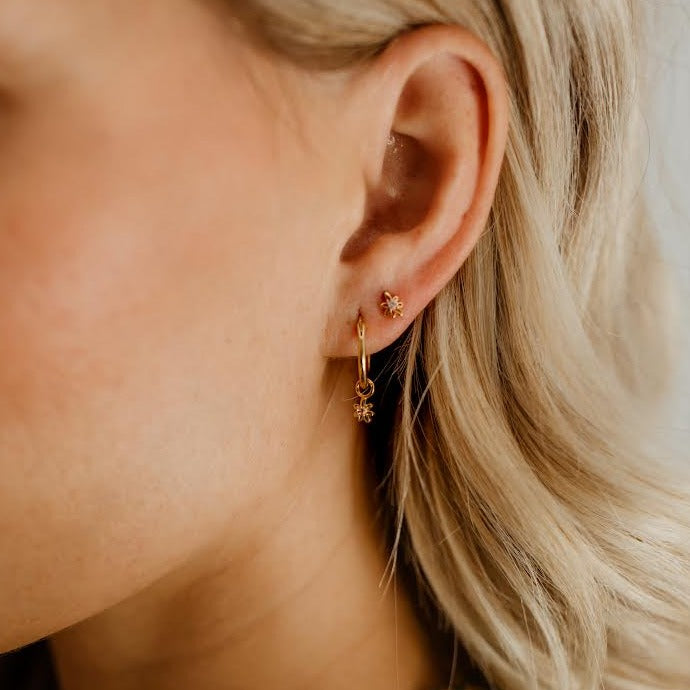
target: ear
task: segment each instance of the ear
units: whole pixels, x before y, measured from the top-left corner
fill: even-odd
[[[325,354],[331,357],[349,357],[356,351],[356,322],[360,311],[367,326],[367,350],[373,353],[392,343],[456,273],[473,248],[487,222],[505,150],[508,124],[508,99],[503,69],[485,44],[467,30],[457,26],[430,25],[401,34],[360,70],[353,83],[349,102],[361,110],[354,141],[361,143],[361,171],[367,191],[362,225],[349,237],[345,238],[340,260],[340,277],[326,331]],[[404,303],[404,316],[390,319],[380,308],[384,290],[400,297]]]

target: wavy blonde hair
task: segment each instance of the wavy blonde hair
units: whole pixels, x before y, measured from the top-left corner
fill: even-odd
[[[422,24],[462,24],[487,43],[505,68],[512,116],[505,160],[486,231],[460,271],[399,340],[377,358],[388,384],[381,420],[372,438],[384,459],[384,508],[393,526],[392,572],[402,551],[420,597],[426,598],[490,683],[505,690],[690,689],[690,525],[688,492],[653,455],[646,440],[654,409],[669,378],[665,331],[665,275],[638,191],[642,179],[638,65],[640,24],[630,0],[240,0],[223,0],[264,46],[303,65],[320,69],[344,67],[376,55],[394,36]]]

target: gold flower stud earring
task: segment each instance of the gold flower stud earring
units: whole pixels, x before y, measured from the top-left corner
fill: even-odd
[[[354,404],[354,416],[359,422],[370,423],[374,417],[373,405],[367,401],[374,395],[374,383],[369,377],[370,357],[367,355],[365,338],[366,332],[366,328],[364,320],[361,313],[358,318],[357,326],[358,344],[358,379],[355,388],[355,393],[360,398],[359,402]]]
[[[384,315],[395,319],[397,316],[404,317],[403,309],[404,305],[402,300],[397,295],[393,295],[387,291],[383,291],[383,300],[380,304],[380,306],[383,311]]]

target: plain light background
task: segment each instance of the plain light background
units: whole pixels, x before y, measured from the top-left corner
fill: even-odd
[[[668,432],[677,444],[683,461],[690,463],[690,194],[690,0],[663,1],[639,0],[645,7],[650,28],[647,52],[647,83],[648,99],[643,108],[649,135],[649,158],[644,181],[644,190],[662,241],[666,262],[678,280],[681,329],[677,345],[680,355],[679,371],[673,396],[668,405]]]

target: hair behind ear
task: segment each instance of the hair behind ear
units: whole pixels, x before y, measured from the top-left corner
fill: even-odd
[[[377,419],[374,435],[387,436],[386,419],[392,423],[384,469],[396,544],[436,609],[496,687],[513,690],[676,689],[690,686],[690,497],[686,488],[654,457],[649,445],[650,404],[664,387],[668,369],[663,347],[665,327],[655,243],[637,207],[639,122],[634,118],[637,25],[628,0],[493,0],[489,2],[444,0],[256,1],[241,3],[263,43],[296,61],[318,67],[343,66],[378,53],[396,34],[425,23],[461,24],[485,41],[503,63],[510,91],[511,125],[505,160],[487,228],[463,266],[395,346],[378,358],[390,357],[388,373],[399,380],[400,396]]]

